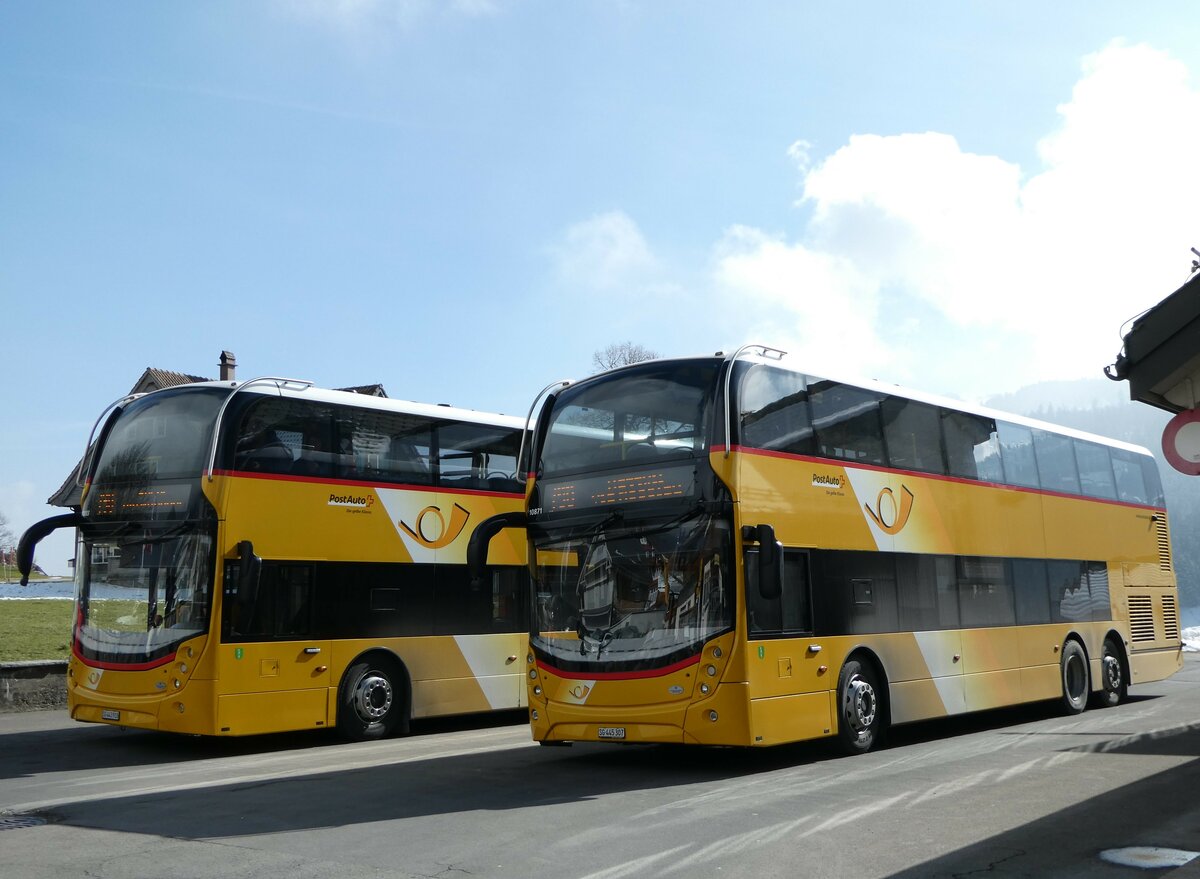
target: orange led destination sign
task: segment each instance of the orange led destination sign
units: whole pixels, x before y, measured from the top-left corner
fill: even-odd
[[[584,478],[577,480],[550,483],[545,489],[543,509],[547,513],[639,503],[693,495],[695,491],[695,474],[691,464],[636,473],[622,473]]]

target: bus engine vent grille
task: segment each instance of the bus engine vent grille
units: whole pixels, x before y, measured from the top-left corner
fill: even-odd
[[[1164,626],[1164,637],[1168,640],[1178,640],[1180,636],[1177,605],[1175,596],[1167,595],[1162,596],[1162,606]]]
[[[1172,563],[1167,520],[1165,515],[1159,514],[1153,518],[1156,534],[1160,570],[1170,572]]]
[[[1128,596],[1128,609],[1131,637],[1134,642],[1155,641],[1155,630],[1152,600],[1150,596]]]

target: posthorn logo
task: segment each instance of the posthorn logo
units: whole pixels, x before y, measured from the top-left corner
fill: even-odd
[[[903,529],[910,517],[915,499],[913,492],[902,485],[899,501],[890,487],[886,487],[880,490],[874,508],[864,503],[866,513],[880,530],[889,535],[895,535]]]

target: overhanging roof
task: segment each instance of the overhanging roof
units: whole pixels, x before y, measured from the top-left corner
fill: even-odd
[[[1200,406],[1200,273],[1196,273],[1188,282],[1136,320],[1124,338],[1124,354],[1118,357],[1114,370],[1106,370],[1113,379],[1129,379],[1131,399],[1175,413]]]

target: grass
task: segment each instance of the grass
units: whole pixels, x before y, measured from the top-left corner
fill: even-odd
[[[74,601],[69,599],[25,599],[21,600],[0,600],[0,662],[4,662],[69,658]],[[117,631],[145,631],[145,604],[129,600],[98,600],[91,603],[91,622],[96,626]]]
[[[73,601],[65,599],[0,600],[0,662],[55,659],[69,658],[73,608]]]

